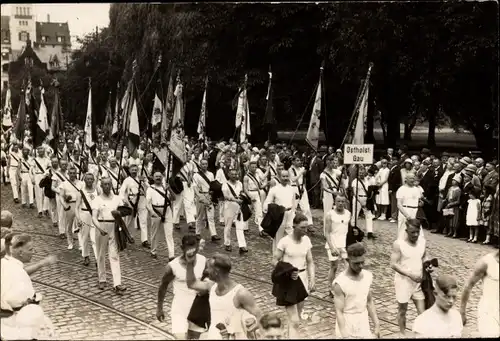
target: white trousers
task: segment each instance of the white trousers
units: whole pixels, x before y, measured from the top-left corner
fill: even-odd
[[[160,230],[164,229],[163,230],[167,246],[169,257],[170,258],[174,257],[175,254],[173,232],[173,222],[172,211],[171,207],[167,207],[165,214],[165,221],[161,223],[161,219],[158,217],[151,217],[151,253],[155,254],[158,248],[160,236]],[[156,208],[162,213],[163,208]]]
[[[247,246],[244,234],[244,230],[245,222],[243,222],[240,212],[240,207],[237,203],[231,202],[225,202],[225,206],[224,217],[225,221],[224,234],[224,245],[231,245],[231,232],[233,221],[235,225],[237,242],[240,248]]]
[[[64,227],[64,234],[65,232],[67,238],[68,246],[73,246],[73,233],[75,221],[75,202],[71,202],[73,203],[64,203],[62,204],[63,208],[63,213],[64,219],[63,217]],[[65,208],[69,208],[68,207],[70,208],[66,210]]]
[[[53,331],[53,326],[51,321],[45,314],[41,306],[41,305],[30,304],[25,306],[8,318],[4,318],[0,319],[1,327],[1,334],[2,340],[32,340],[38,338],[42,328],[47,327]]]
[[[225,202],[223,200],[219,200],[218,206],[219,212],[219,222],[222,224],[224,224],[224,208]]]
[[[91,243],[90,236],[91,230],[92,222],[92,217],[89,211],[80,211],[80,217],[85,224],[80,227],[79,236],[80,245],[81,247],[82,257],[90,257],[90,247]],[[94,248],[94,255],[96,251]]]
[[[148,241],[148,217],[149,213],[145,206],[145,199],[142,195],[139,200],[136,217],[132,215],[124,217],[124,221],[129,231],[133,231],[135,229],[139,228],[141,236],[141,243],[147,241]],[[136,225],[139,224],[139,226]]]
[[[296,205],[294,208],[295,212],[298,206],[299,207],[303,214],[307,217],[308,221],[308,224],[311,225],[313,224],[312,215],[309,202],[308,194],[306,189],[304,185],[303,187],[303,192],[301,197],[296,201]],[[300,196],[298,187],[294,187],[298,196],[299,194]]]
[[[100,232],[96,228],[92,229],[95,231],[91,235],[92,242],[95,246],[97,263],[98,277],[98,282],[106,282],[106,261],[105,263],[106,251],[109,255],[109,261],[113,279],[113,286],[115,287],[121,284],[121,272],[119,255],[116,240],[115,232],[114,228],[115,224],[114,220],[112,221],[101,221],[100,224],[101,229],[107,232],[107,236],[102,236]]]
[[[58,223],[58,214],[59,212],[57,202],[57,196],[56,198],[48,199],[50,198],[45,198],[46,202],[47,202],[48,206],[47,210],[50,212],[51,219],[53,223]]]
[[[277,245],[280,240],[287,235],[293,232],[293,220],[295,216],[295,212],[292,208],[292,210],[286,211],[285,210],[283,220],[282,222],[276,233],[275,237],[273,240],[272,247],[272,251],[273,255],[276,253],[277,249]]]
[[[17,167],[10,167],[9,170],[9,177],[13,195],[14,200],[19,198],[19,186],[17,174]]]
[[[215,213],[215,209],[212,203],[208,206],[198,201],[196,209],[197,213],[196,228],[196,234],[201,234],[202,229],[206,227],[207,221],[211,236],[218,235],[215,226],[215,219],[214,217]]]
[[[373,233],[373,215],[371,211],[366,208],[361,207],[366,205],[367,198],[365,197],[358,197],[358,201],[354,198],[353,200],[352,207],[351,224],[354,225],[355,219],[357,219],[361,210],[363,210],[363,212],[365,216],[366,225],[366,229],[367,233]]]
[[[323,235],[325,235],[326,223],[326,217],[329,212],[333,209],[334,205],[334,203],[333,194],[325,191],[323,191],[323,196],[322,200],[323,206]]]
[[[43,213],[45,195],[44,194],[43,190],[39,185],[40,181],[44,178],[44,174],[35,174],[34,178],[35,180],[34,189],[36,208],[37,206],[38,213]]]
[[[188,187],[186,182],[182,181],[184,189],[182,193],[176,196],[174,203],[174,207],[173,211],[174,217],[174,223],[178,225],[179,221],[181,208],[184,208],[185,217],[188,224],[194,225],[195,221],[196,213],[196,206],[194,196],[194,191],[192,187]]]
[[[28,202],[31,206],[34,202],[33,186],[31,178],[29,174],[30,173],[21,173],[21,200],[22,204],[28,204]]]
[[[263,220],[262,203],[260,193],[259,191],[249,191],[249,196],[252,201],[252,209],[254,217],[255,224],[258,226],[259,232],[264,230],[261,226],[262,218]]]
[[[58,226],[59,234],[65,234],[65,222],[64,205],[63,205],[61,196],[57,195],[56,196],[57,215],[58,217]]]

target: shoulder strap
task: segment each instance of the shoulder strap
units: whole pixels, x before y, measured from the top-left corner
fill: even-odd
[[[22,163],[29,171],[30,167],[25,161],[26,160],[22,160]]]
[[[18,158],[17,159],[15,155],[11,153],[10,155],[13,159],[14,158],[15,161],[19,163],[19,159]]]
[[[231,193],[234,197],[236,199],[238,199],[238,197],[235,192],[231,185],[230,186],[229,182],[226,182],[227,185]]]
[[[208,186],[210,186],[210,181],[207,177],[201,170],[201,168],[197,174],[201,176],[203,180],[207,183]]]
[[[339,185],[328,172],[324,171],[322,172],[329,178],[332,183],[333,181],[333,185],[335,186],[338,186]],[[331,187],[329,188],[333,190],[333,186],[329,186]]]
[[[45,171],[38,161],[37,162],[36,158],[33,159],[35,163],[42,173],[45,173]]]
[[[55,171],[55,174],[59,177],[61,181],[65,181],[67,180],[64,176],[59,173],[60,172]]]
[[[86,197],[86,195],[85,195],[83,190],[79,190],[80,193],[85,205],[87,210],[92,214],[92,209]],[[74,186],[75,188],[77,187],[75,186]]]
[[[258,180],[249,172],[247,172],[247,176],[254,181],[254,182],[259,189],[260,189],[260,185],[261,186]]]

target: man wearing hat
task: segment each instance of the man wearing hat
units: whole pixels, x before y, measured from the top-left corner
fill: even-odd
[[[483,188],[488,186],[495,189],[499,182],[499,175],[496,169],[494,164],[491,162],[487,162],[485,168],[487,172],[487,173],[484,178],[483,183]]]
[[[429,159],[424,159],[421,164],[420,173],[420,185],[424,191],[423,194],[423,210],[425,214],[427,224],[424,224],[424,228],[429,228],[433,226],[437,221],[436,210],[437,212],[437,183],[433,173],[430,169],[431,165]]]
[[[430,156],[430,150],[427,148],[423,148],[421,151],[420,156],[421,160],[423,160]]]
[[[35,199],[39,218],[41,218],[43,213],[44,207],[44,199],[49,200],[45,196],[42,189],[39,185],[41,180],[45,177],[48,170],[50,166],[50,161],[45,155],[45,150],[42,145],[37,148],[37,155],[33,159],[33,166],[31,169],[31,175],[34,180]]]
[[[477,168],[477,172],[476,173],[481,181],[483,181],[484,178],[488,172],[486,170],[484,166],[484,159],[480,158],[477,158],[474,162]]]
[[[23,207],[27,207],[29,202],[29,207],[32,208],[34,207],[33,189],[33,181],[30,175],[31,168],[33,167],[33,160],[29,155],[30,151],[29,147],[25,145],[22,151],[22,156],[20,159],[20,167],[17,168],[18,175],[16,176],[20,179],[21,185],[21,200]]]

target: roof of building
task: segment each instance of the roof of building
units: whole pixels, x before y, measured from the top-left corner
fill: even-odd
[[[42,42],[42,36],[45,36],[47,40],[46,42],[50,44],[62,44],[57,42],[57,37],[64,37],[64,41],[63,43],[67,44],[71,44],[70,33],[68,23],[43,22],[36,22],[36,42]]]
[[[66,70],[67,64],[70,60],[70,53],[64,53],[61,51],[54,51],[54,49],[50,49],[44,48],[40,46],[36,47],[35,45],[34,51],[42,62],[47,63],[47,68],[50,72],[50,70]]]
[[[10,17],[8,16],[1,16],[1,30],[9,30],[10,21]]]

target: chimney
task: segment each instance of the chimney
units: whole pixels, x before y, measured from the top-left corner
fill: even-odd
[[[47,14],[47,22],[50,23],[50,14]]]

